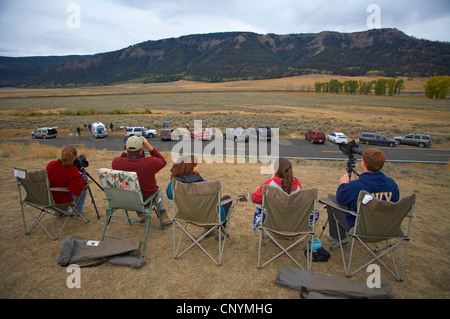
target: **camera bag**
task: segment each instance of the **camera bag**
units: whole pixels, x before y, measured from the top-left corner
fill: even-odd
[[[362,299],[383,298],[392,298],[392,291],[393,287],[391,282],[386,280],[381,280],[380,284],[380,288],[369,288],[367,284],[366,280],[360,280],[345,278],[339,278],[326,274],[285,266],[279,268],[275,283],[281,286],[294,289],[300,291],[300,297],[303,299],[349,299],[358,298]]]
[[[134,268],[140,268],[146,263],[140,253],[140,247],[141,243],[138,238],[131,238],[119,239],[112,241],[98,241],[88,240],[79,236],[74,236],[63,240],[59,257],[57,263],[62,266],[67,266],[71,264],[77,264],[81,267],[95,267],[101,265],[106,262],[109,262],[114,265],[125,265]]]

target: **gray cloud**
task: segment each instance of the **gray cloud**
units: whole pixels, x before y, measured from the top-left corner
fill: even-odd
[[[380,8],[381,27],[396,28],[411,36],[432,40],[449,41],[450,17],[450,2],[446,0],[411,1],[399,0],[395,2],[384,0],[314,0],[303,1],[295,0],[225,0],[221,1],[199,0],[154,0],[148,1],[126,0],[16,0],[12,1],[0,1],[0,55],[9,56],[92,54],[116,50],[144,41],[161,39],[199,33],[234,31],[246,31],[281,34],[294,33],[317,33],[323,31],[351,32],[368,30],[367,19],[371,13],[366,11],[369,4],[375,3]],[[80,28],[69,27],[73,12],[66,12],[70,4],[76,4],[80,10]]]

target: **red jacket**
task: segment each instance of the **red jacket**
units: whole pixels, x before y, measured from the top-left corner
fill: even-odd
[[[136,172],[138,176],[140,186],[144,201],[157,191],[157,182],[155,177],[156,173],[166,166],[166,159],[154,148],[149,157],[143,157],[142,154],[138,154],[128,157],[126,153],[122,153],[120,157],[115,158],[112,163],[112,169],[117,170],[129,171]]]
[[[282,189],[282,181],[283,180],[276,176],[275,177],[265,181],[257,191],[253,193],[252,198],[253,203],[261,204],[263,195],[262,192],[263,185],[268,185],[277,187],[281,189]],[[294,176],[292,185],[291,192],[294,192],[302,189],[300,182]]]
[[[51,162],[47,165],[46,169],[50,184],[50,187],[67,187],[70,192],[62,192],[52,191],[53,198],[56,204],[68,203],[73,201],[72,194],[76,196],[80,194],[85,186],[86,179],[82,177],[78,169],[74,165],[68,166],[70,167],[63,166],[61,161],[56,160]]]

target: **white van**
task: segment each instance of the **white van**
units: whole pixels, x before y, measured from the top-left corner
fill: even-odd
[[[106,128],[104,124],[100,122],[97,122],[92,124],[92,133],[95,138],[105,137],[107,136],[107,132]]]

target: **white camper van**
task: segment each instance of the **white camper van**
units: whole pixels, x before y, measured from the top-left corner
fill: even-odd
[[[107,136],[107,132],[106,128],[104,124],[100,122],[97,122],[92,124],[92,133],[95,138],[105,137]]]

